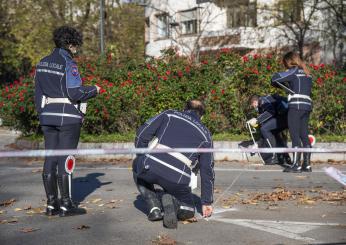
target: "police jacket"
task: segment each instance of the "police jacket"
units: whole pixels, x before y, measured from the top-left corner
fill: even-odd
[[[51,54],[43,58],[36,67],[35,82],[35,106],[39,116],[40,124],[44,125],[61,126],[71,124],[82,123],[83,114],[79,109],[79,104],[97,95],[97,90],[95,86],[82,86],[82,81],[76,63],[72,58],[71,54],[67,50],[60,48],[55,48]]]
[[[184,111],[168,110],[150,119],[138,129],[135,142],[136,148],[145,148],[149,146],[153,148],[212,148],[213,144],[210,133],[207,128],[203,125],[195,112],[191,111]],[[149,169],[158,175],[173,183],[185,185],[189,185],[192,168],[194,170],[199,169],[201,177],[201,200],[202,204],[211,204],[213,201],[214,177],[214,162],[212,153],[163,153],[159,154],[145,154],[141,163],[145,169]]]
[[[294,108],[294,109],[311,111],[312,109],[311,91],[312,87],[312,77],[305,74],[301,68],[297,67],[294,67],[284,72],[275,73],[272,78],[271,85],[282,88],[289,93],[288,99],[289,103],[289,108]]]
[[[287,117],[287,113],[288,109],[287,99],[284,97],[275,94],[273,95],[262,96],[259,98],[258,105],[258,109],[259,115],[257,118],[257,122],[261,125],[267,121],[272,118]]]

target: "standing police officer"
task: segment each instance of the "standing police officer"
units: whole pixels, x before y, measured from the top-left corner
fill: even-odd
[[[212,214],[213,192],[214,186],[213,153],[185,153],[170,152],[166,153],[138,155],[133,164],[134,179],[139,191],[146,203],[148,208],[148,219],[154,221],[163,219],[164,226],[168,228],[177,228],[177,219],[184,220],[194,217],[195,212],[193,198],[190,186],[192,172],[200,171],[201,179],[201,199],[203,216],[208,217]],[[210,133],[200,120],[205,111],[205,106],[201,101],[195,100],[188,101],[184,111],[168,110],[150,119],[138,129],[135,144],[136,148],[156,148],[160,149],[181,148],[212,148],[213,145]],[[165,193],[162,197],[162,207],[154,188],[154,183],[160,186],[164,189]]]
[[[288,108],[287,99],[284,97],[275,94],[273,95],[261,96],[253,95],[250,99],[250,103],[253,108],[257,110],[259,114],[257,118],[250,119],[248,122],[250,125],[255,126],[259,124],[260,128],[261,135],[264,139],[270,148],[281,147],[287,147],[286,143],[281,137],[280,133],[288,128],[287,121],[287,114]],[[272,157],[268,163],[265,164],[285,164],[291,165],[291,159],[287,153],[282,154],[278,154],[274,153]]]
[[[297,53],[293,52],[289,52],[283,56],[283,62],[287,71],[274,74],[271,82],[273,86],[281,88],[288,92],[288,125],[290,134],[292,141],[292,147],[301,147],[301,143],[304,148],[312,148],[308,136],[308,129],[309,117],[312,110],[312,101],[311,97],[312,82],[312,78],[308,69]],[[310,159],[311,153],[303,153],[303,163],[301,167],[300,160],[301,154],[294,151],[293,165],[283,170],[286,172],[311,172]]]
[[[44,135],[45,145],[45,149],[73,149],[77,148],[86,104],[84,102],[91,98],[96,96],[100,89],[98,86],[83,86],[76,62],[72,58],[82,44],[82,34],[72,27],[63,26],[53,31],[53,37],[56,47],[51,54],[43,58],[36,67],[35,84],[35,104],[39,117],[40,124]],[[56,215],[65,216],[77,214],[85,210],[78,209],[71,199],[71,177],[75,161],[74,156],[51,156],[45,158],[43,170],[43,181],[47,197],[47,204],[46,215]],[[58,193],[57,182],[60,190],[61,201],[58,200]]]

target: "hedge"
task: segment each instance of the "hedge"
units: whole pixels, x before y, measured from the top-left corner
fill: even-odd
[[[227,132],[232,134],[247,133],[243,123],[255,113],[249,108],[248,99],[252,94],[263,95],[277,93],[284,95],[284,92],[270,85],[270,79],[273,73],[284,70],[278,56],[270,54],[257,54],[245,56],[241,56],[227,49],[223,49],[217,54],[205,57],[200,63],[193,62],[186,58],[176,55],[174,50],[167,50],[162,58],[148,60],[144,63],[139,63],[132,61],[125,64],[116,64],[111,55],[107,57],[80,57],[77,61],[84,85],[97,84],[102,87],[102,93],[88,102],[88,109],[83,128],[84,133],[91,134],[124,133],[132,132],[141,124],[154,115],[166,109],[182,109],[187,100],[195,98],[203,99],[207,106],[207,112],[202,120],[213,133]],[[314,106],[310,122],[311,133],[344,135],[346,130],[345,115],[346,80],[345,71],[339,71],[332,65],[321,64],[317,65],[310,64],[314,82],[312,97]],[[21,131],[26,135],[40,132],[33,99],[34,75],[34,69],[30,76],[21,78],[7,86],[1,87],[0,110],[0,115],[5,124]]]

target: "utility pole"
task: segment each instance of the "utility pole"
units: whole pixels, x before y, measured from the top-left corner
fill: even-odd
[[[104,0],[100,0],[100,47],[101,55],[105,54],[104,53]]]

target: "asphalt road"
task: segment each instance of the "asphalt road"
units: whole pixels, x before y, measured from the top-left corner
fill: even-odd
[[[49,218],[39,212],[44,209],[45,197],[41,179],[41,161],[26,159],[0,159],[0,203],[8,200],[15,199],[12,204],[0,207],[0,245],[29,244],[80,244],[85,245],[108,244],[267,244],[346,244],[346,192],[341,185],[326,175],[321,170],[322,165],[314,166],[314,172],[307,174],[284,174],[279,166],[264,166],[251,164],[229,163],[216,164],[215,201],[215,214],[208,220],[201,218],[200,214],[196,213],[198,222],[186,224],[180,223],[177,230],[164,229],[161,222],[152,223],[146,219],[144,202],[138,196],[138,192],[133,183],[129,164],[120,162],[103,164],[99,163],[80,163],[75,172],[73,190],[74,199],[87,209],[87,214],[79,216],[62,218],[57,217]],[[336,168],[346,171],[346,165],[340,165]],[[195,192],[199,196],[199,189]]]

